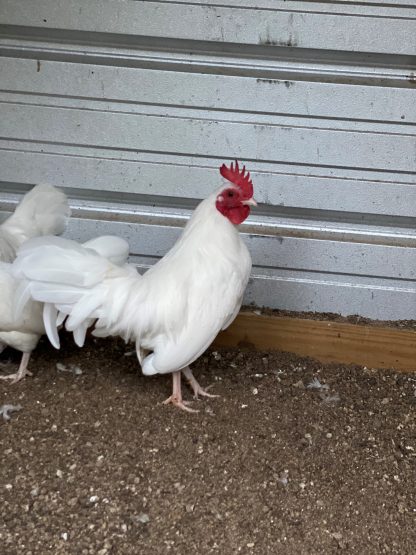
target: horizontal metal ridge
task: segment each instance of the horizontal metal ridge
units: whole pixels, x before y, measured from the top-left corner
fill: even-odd
[[[210,43],[172,39],[157,40],[153,37],[138,37],[133,46],[116,40],[111,41],[91,41],[91,33],[88,33],[89,41],[83,43],[82,38],[60,30],[55,38],[49,30],[46,34],[20,36],[16,29],[13,34],[8,26],[0,26],[0,56],[25,57],[31,59],[102,65],[121,67],[158,69],[169,71],[182,71],[212,74],[255,77],[259,79],[302,80],[376,86],[392,86],[410,88],[415,86],[411,76],[415,66],[415,56],[411,56],[305,49],[274,46],[242,45],[234,45],[219,43],[217,49]]]
[[[179,4],[189,6],[199,6],[246,9],[248,10],[257,9],[267,10],[273,12],[277,11],[311,13],[339,14],[348,15],[367,14],[378,14],[369,10],[376,8],[385,8],[387,11],[380,15],[388,14],[392,15],[399,14],[405,10],[413,11],[415,7],[414,4],[409,3],[404,0],[286,0],[283,7],[279,7],[275,0],[181,0],[140,0],[142,1],[154,4]],[[366,11],[357,11],[357,9],[366,8]]]
[[[306,210],[274,206],[259,205],[252,213],[249,219],[241,226],[242,232],[251,235],[281,236],[336,241],[408,247],[416,247],[416,218],[408,218],[365,214],[345,213],[321,210]],[[122,194],[114,192],[101,193],[96,191],[63,189],[70,198],[74,217],[91,220],[162,226],[183,227],[200,200],[194,199],[181,199],[169,197],[151,197],[144,195]],[[21,194],[26,191],[28,187],[0,183],[1,198],[0,209],[4,213],[13,211]]]
[[[348,133],[381,134],[385,136],[391,136],[416,137],[416,122],[410,121],[400,121],[396,122],[375,120],[365,120],[353,118],[325,117],[302,114],[289,114],[285,112],[265,112],[240,110],[237,104],[235,109],[216,109],[208,107],[137,102],[121,102],[108,99],[70,97],[62,95],[39,94],[13,91],[4,91],[0,90],[0,105],[48,108],[55,110],[69,110],[91,112],[98,112],[104,114],[125,114],[173,119],[188,120],[205,122],[213,120],[217,123],[232,123],[246,125],[276,127],[295,129],[333,131],[338,131]]]

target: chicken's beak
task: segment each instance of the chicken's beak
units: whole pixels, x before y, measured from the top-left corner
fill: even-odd
[[[242,201],[242,204],[247,205],[253,206],[257,206],[257,203],[254,198],[253,198],[246,200]]]

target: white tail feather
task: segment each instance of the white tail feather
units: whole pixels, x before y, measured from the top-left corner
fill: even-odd
[[[79,300],[82,295],[82,291],[78,288],[67,285],[66,284],[61,286],[57,283],[31,282],[30,288],[30,292],[33,299],[42,302],[55,304],[60,306],[65,305],[71,306]]]
[[[127,254],[126,241],[117,238],[103,237],[87,243],[87,248],[72,241],[54,237],[44,237],[28,241],[20,250],[14,265],[14,273],[16,277],[30,281],[30,286],[23,290],[19,305],[24,305],[30,297],[45,304],[44,313],[45,326],[49,339],[54,346],[59,348],[59,339],[56,329],[68,317],[65,323],[66,330],[73,332],[75,341],[80,347],[84,343],[87,329],[96,319],[107,315],[107,310],[103,310],[103,304],[113,301],[108,294],[108,283],[132,276],[132,269],[128,267],[120,267],[113,264],[92,249],[101,250],[116,260],[125,261]],[[135,277],[139,275],[134,271]]]
[[[83,247],[93,250],[101,256],[105,258],[115,265],[120,266],[126,263],[129,255],[129,244],[122,238],[115,236],[101,236],[83,243]]]
[[[32,241],[28,241],[24,248],[20,249],[18,257],[14,264],[14,273],[18,276],[21,269],[21,264],[24,263],[25,268],[24,272],[25,278],[35,282],[43,282],[65,284],[82,287],[89,287],[97,283],[101,282],[111,265],[107,260],[94,253],[87,250],[80,252],[76,250],[72,251],[66,248],[62,249],[54,245],[48,245],[47,240],[50,238],[42,238],[45,243],[42,248],[40,238],[33,241],[39,244],[33,250],[29,248]],[[54,240],[59,239],[54,236]]]
[[[56,327],[58,327],[63,324],[64,321],[67,316],[67,314],[62,312],[58,312],[56,320]]]
[[[74,339],[75,342],[78,347],[82,347],[84,345],[86,334],[88,327],[88,322],[86,323],[84,322],[77,328],[73,331],[73,335]]]
[[[89,319],[94,317],[95,312],[99,307],[102,303],[102,297],[100,289],[99,291],[93,291],[88,295],[84,295],[81,301],[82,302],[78,302],[72,307],[70,315],[66,323],[66,329],[69,331],[73,331],[80,326],[83,321],[87,318]]]
[[[44,304],[43,311],[43,317],[45,328],[46,333],[50,342],[56,349],[60,349],[60,342],[58,333],[57,328],[55,323],[57,319],[57,311],[54,305],[48,303]]]

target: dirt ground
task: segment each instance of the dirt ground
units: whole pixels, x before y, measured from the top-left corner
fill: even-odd
[[[90,341],[82,351],[65,338],[63,349],[58,353],[43,339],[30,364],[35,376],[15,385],[0,381],[0,404],[22,405],[7,423],[0,418],[1,471],[0,476],[0,553],[5,555],[88,554],[98,555],[151,554],[329,554],[341,551],[363,555],[387,553],[414,554],[416,543],[416,375],[324,364],[283,353],[261,353],[237,351],[209,351],[193,367],[202,385],[213,384],[212,392],[222,397],[192,403],[201,412],[191,415],[160,403],[170,394],[171,376],[148,378],[141,376],[136,359],[121,341]],[[18,359],[18,354],[2,371],[10,373]],[[5,350],[2,361],[11,354]]]

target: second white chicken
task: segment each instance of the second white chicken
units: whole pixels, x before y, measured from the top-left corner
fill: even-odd
[[[12,314],[15,296],[14,292],[17,286],[16,281],[11,274],[9,265],[5,263],[14,261],[17,250],[28,239],[48,234],[59,234],[63,232],[70,214],[70,210],[66,195],[61,191],[49,185],[37,185],[23,197],[13,213],[0,226],[0,353],[7,347],[11,347],[22,352],[21,362],[17,373],[1,376],[0,379],[10,379],[16,382],[23,378],[26,374],[30,374],[27,368],[31,353],[36,346],[43,331],[42,317],[40,308],[37,303],[31,303],[26,307],[24,317],[15,322]]]

